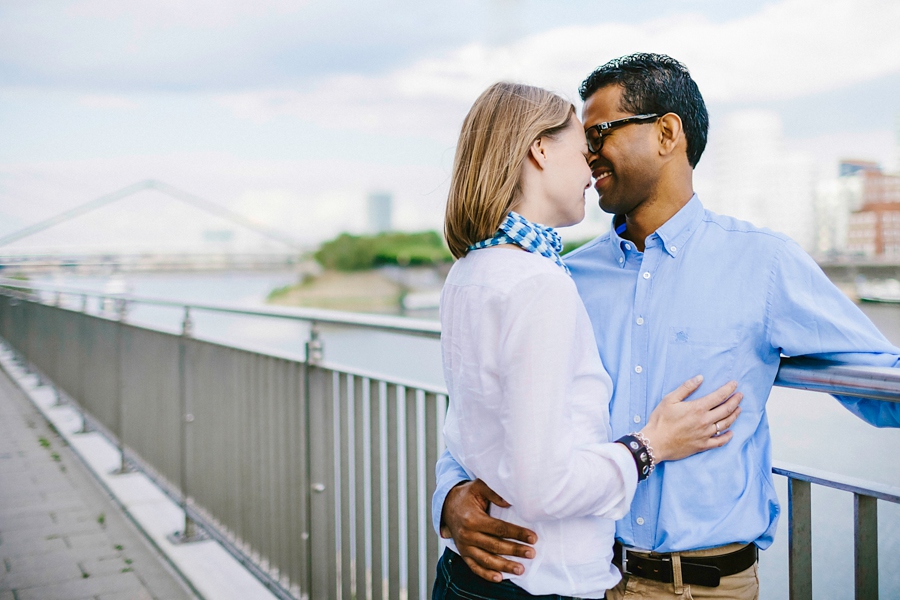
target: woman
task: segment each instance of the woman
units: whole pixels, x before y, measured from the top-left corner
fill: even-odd
[[[730,431],[710,441],[709,426],[716,421],[725,431],[740,412],[734,382],[697,401],[709,404],[708,423],[681,418],[676,406],[701,384],[699,375],[666,397],[641,431],[611,442],[608,407],[613,385],[601,362],[588,316],[559,253],[562,245],[553,227],[573,225],[584,218],[584,192],[592,181],[583,129],[571,104],[544,89],[500,82],[482,93],[465,119],[458,144],[445,220],[445,233],[451,251],[458,260],[447,278],[441,301],[443,367],[451,401],[444,432],[447,447],[472,478],[480,478],[508,502],[509,507],[492,506],[491,515],[533,529],[538,535],[535,558],[525,562],[525,573],[502,582],[488,582],[474,575],[450,545],[439,563],[433,599],[567,597],[600,598],[619,581],[619,572],[611,564],[615,520],[626,515],[638,481],[649,477],[656,463],[680,458],[728,442]]]

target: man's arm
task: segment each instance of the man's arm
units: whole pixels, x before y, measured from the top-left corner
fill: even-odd
[[[465,471],[446,449],[436,464],[436,490],[432,499],[432,515],[435,531],[444,538],[453,538],[459,552],[472,571],[486,580],[501,581],[503,572],[522,575],[523,566],[500,555],[534,558],[534,549],[514,540],[533,545],[538,540],[534,531],[491,517],[487,512],[491,503],[505,508],[509,505],[480,480],[470,481]]]
[[[793,242],[786,242],[774,264],[767,302],[766,325],[769,344],[789,357],[804,356],[863,366],[900,367],[900,349],[892,345],[856,305],[834,286],[809,255]],[[849,410],[870,424],[881,427],[900,427],[900,403],[847,397],[835,395],[836,399]]]

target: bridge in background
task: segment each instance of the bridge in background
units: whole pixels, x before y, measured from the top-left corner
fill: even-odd
[[[304,264],[303,256],[308,254],[311,248],[285,233],[212,202],[160,181],[144,180],[97,198],[39,222],[0,237],[0,270],[22,273],[71,272],[82,274],[106,274],[120,272],[244,270],[267,270],[297,268]],[[27,254],[3,251],[12,244],[116,203],[146,190],[155,190],[182,203],[259,235],[265,240],[274,241],[281,250],[206,253],[190,252],[95,253],[79,252],[44,254]]]

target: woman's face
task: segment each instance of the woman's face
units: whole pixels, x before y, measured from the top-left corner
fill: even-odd
[[[588,151],[581,122],[573,115],[570,119],[568,126],[553,138],[546,138],[546,160],[542,176],[545,195],[547,203],[547,225],[557,227],[573,225],[582,221],[585,215],[585,191],[591,184],[591,171],[586,159]]]

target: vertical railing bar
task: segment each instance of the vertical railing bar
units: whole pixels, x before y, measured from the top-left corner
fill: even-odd
[[[789,478],[788,483],[789,513],[789,594],[790,600],[812,600],[811,523],[811,487],[809,482]]]
[[[262,564],[264,570],[268,570],[270,542],[269,529],[266,516],[269,508],[269,499],[268,474],[266,467],[266,458],[268,447],[266,440],[266,433],[268,402],[266,385],[268,360],[260,355],[254,354],[255,379],[256,383],[254,393],[254,464],[253,468],[256,479],[254,484],[256,491],[254,502],[254,508],[255,516],[253,520],[254,539],[252,543],[258,563]]]
[[[258,393],[257,400],[258,404],[257,415],[257,469],[259,478],[257,503],[258,509],[258,516],[256,525],[257,535],[257,547],[260,553],[260,561],[266,571],[271,573],[272,547],[272,529],[270,520],[272,488],[271,481],[271,474],[269,462],[270,442],[268,433],[271,404],[269,381],[269,370],[272,359],[258,354]]]
[[[289,546],[289,536],[293,533],[291,515],[288,509],[287,490],[291,484],[292,467],[295,457],[290,454],[289,443],[291,436],[289,428],[289,402],[292,370],[288,361],[279,358],[276,362],[278,376],[275,378],[276,390],[276,421],[273,425],[273,442],[276,450],[275,465],[276,480],[275,501],[276,507],[275,528],[278,533],[277,555],[278,559],[278,578],[282,585],[290,590],[290,574],[292,573]]]
[[[240,457],[241,463],[241,481],[247,482],[252,489],[252,456],[253,448],[252,444],[253,416],[253,379],[252,356],[244,353],[241,360],[243,373],[241,389],[243,393],[240,403],[241,447]],[[247,488],[246,493],[241,494],[240,519],[241,526],[240,535],[242,544],[247,544],[252,536],[253,490]]]
[[[307,523],[310,530],[309,542],[307,546],[308,568],[311,584],[309,591],[309,599],[339,598],[340,589],[337,576],[337,541],[335,527],[336,514],[335,510],[337,477],[335,461],[335,428],[336,424],[334,374],[310,363],[310,353],[308,349],[306,366],[307,402],[309,409],[306,432],[310,439],[307,465],[310,483],[310,509]]]
[[[230,378],[232,394],[231,402],[228,407],[231,439],[234,441],[229,446],[230,475],[235,486],[244,481],[243,476],[243,463],[245,459],[243,441],[247,427],[244,421],[243,414],[245,401],[244,390],[247,383],[245,377],[243,353],[232,349],[229,353]],[[232,495],[230,506],[232,526],[231,530],[236,544],[242,539],[242,527],[241,523],[245,493]]]
[[[877,498],[858,494],[854,494],[854,534],[855,596],[856,600],[878,600],[879,592],[877,507]]]
[[[306,568],[308,563],[306,556],[309,539],[309,524],[307,520],[309,511],[309,498],[306,492],[310,485],[306,469],[309,428],[306,420],[305,365],[295,364],[293,369],[294,375],[294,384],[291,389],[290,404],[294,413],[290,421],[291,427],[289,434],[294,450],[291,455],[297,458],[295,466],[292,470],[294,484],[289,487],[289,498],[296,496],[299,501],[296,505],[290,503],[296,530],[296,534],[291,536],[292,559],[295,566],[294,582],[298,589],[298,595],[309,595],[310,574]]]
[[[273,471],[276,477],[275,496],[274,500],[276,508],[275,527],[278,536],[276,549],[278,572],[278,579],[284,587],[290,589],[290,564],[288,542],[290,531],[290,520],[284,493],[290,482],[290,474],[293,457],[288,455],[288,442],[289,434],[285,433],[289,417],[287,399],[287,390],[290,385],[290,369],[287,360],[277,358],[276,362],[275,395],[276,421],[273,425],[273,442],[275,450],[275,461]]]
[[[386,553],[384,544],[385,540],[384,529],[384,500],[386,499],[383,443],[384,405],[383,384],[377,380],[369,380],[369,420],[370,438],[369,442],[370,454],[369,468],[370,478],[369,488],[370,510],[370,525],[371,537],[370,541],[372,558],[371,564],[372,600],[384,600],[385,595],[384,584],[386,578],[384,572]]]
[[[406,524],[407,556],[405,561],[407,566],[407,590],[408,598],[414,598],[419,595],[420,585],[420,564],[419,555],[421,550],[419,539],[419,471],[418,416],[419,412],[417,408],[418,392],[415,388],[410,387],[405,389],[405,409],[406,431],[405,443],[406,449]]]
[[[435,465],[440,452],[439,443],[441,431],[440,425],[442,420],[443,397],[428,392],[425,396],[425,462],[426,474],[425,489],[426,507],[423,513],[425,517],[425,523],[423,529],[426,535],[426,579],[426,590],[433,589],[437,563],[439,555],[439,539],[433,530],[430,506],[430,499],[436,489],[436,482]]]
[[[353,440],[354,468],[354,488],[355,522],[354,526],[355,595],[356,600],[368,600],[370,596],[368,583],[370,579],[367,575],[368,567],[368,542],[366,514],[369,506],[369,497],[366,493],[367,465],[367,457],[366,446],[369,437],[367,428],[365,398],[367,390],[366,380],[362,377],[354,377],[353,396],[354,430]]]
[[[276,520],[276,507],[278,479],[275,472],[278,464],[275,455],[277,439],[275,432],[276,410],[275,406],[276,402],[274,376],[277,358],[264,356],[263,389],[264,410],[260,412],[263,418],[262,439],[263,452],[261,452],[261,461],[262,471],[265,475],[265,483],[261,488],[266,493],[261,504],[266,507],[262,517],[266,527],[261,530],[265,546],[265,563],[269,574],[275,576],[279,564],[277,551],[280,534],[280,529]]]
[[[401,518],[401,491],[402,479],[400,475],[402,430],[399,410],[400,398],[398,387],[392,384],[386,384],[387,430],[386,440],[387,444],[387,455],[386,460],[387,472],[388,524],[385,530],[388,537],[388,600],[399,600],[401,588],[401,548],[400,541],[405,520]]]
[[[336,598],[340,598],[343,593],[343,582],[341,570],[342,566],[341,557],[341,542],[343,534],[343,524],[341,520],[342,495],[345,488],[341,466],[342,423],[340,418],[341,410],[340,377],[339,372],[332,372],[332,392],[333,420],[332,424],[334,436],[333,441],[333,483],[335,491],[334,504],[334,519],[331,524],[334,530],[336,554],[334,558],[336,566],[336,586],[337,593]]]
[[[258,446],[258,435],[259,377],[258,356],[254,354],[248,354],[248,380],[245,423],[248,431],[246,449],[246,479],[249,483],[249,487],[244,510],[246,535],[245,542],[249,545],[251,556],[254,560],[258,560],[259,555],[257,539],[257,520],[259,509],[259,471],[257,461],[259,453]]]
[[[340,527],[340,565],[341,597],[345,600],[351,600],[355,592],[353,585],[355,576],[353,572],[352,563],[353,550],[352,539],[353,530],[352,521],[352,474],[350,445],[352,438],[352,412],[349,405],[350,401],[349,379],[351,375],[339,374],[340,436],[340,485],[341,507],[339,527]]]
[[[253,544],[258,563],[262,563],[265,569],[268,569],[270,542],[267,519],[269,495],[268,474],[266,467],[266,456],[268,448],[266,441],[266,415],[268,404],[266,385],[267,359],[261,355],[255,354],[255,361],[256,383],[254,397],[255,438],[254,443],[254,470],[256,478],[255,484],[256,492],[254,503],[255,515],[253,522],[254,539]]]
[[[427,455],[426,444],[428,437],[426,430],[426,393],[422,390],[416,390],[416,421],[417,477],[417,512],[418,552],[418,573],[419,589],[418,593],[420,598],[427,598],[427,593],[428,571],[427,564],[428,556],[427,549],[428,539],[427,532],[429,528],[427,524],[427,474],[426,459]]]

